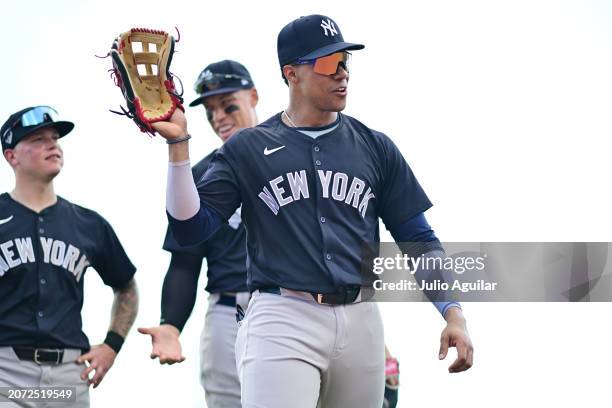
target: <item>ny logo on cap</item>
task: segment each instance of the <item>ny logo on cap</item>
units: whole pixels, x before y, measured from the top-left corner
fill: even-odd
[[[206,69],[200,73],[196,82],[194,86],[195,91],[198,93],[204,92],[202,88],[204,86],[210,89],[214,89],[219,85],[214,83],[213,79],[214,75],[210,70]]]
[[[11,129],[7,129],[3,136],[6,144],[11,144],[12,140],[12,138],[13,134]]]
[[[335,26],[334,22],[329,19],[325,20],[322,20],[321,25],[324,31],[325,36],[329,36],[330,33],[332,37],[337,34],[338,34],[338,32]],[[329,29],[329,33],[328,35],[328,31]]]
[[[204,84],[209,90],[213,90],[217,89],[220,85],[220,83],[217,79],[217,81],[214,80],[215,75],[209,70],[205,70],[202,80]]]
[[[200,79],[203,80],[209,80],[213,78],[213,74],[210,70],[206,70],[200,74]]]

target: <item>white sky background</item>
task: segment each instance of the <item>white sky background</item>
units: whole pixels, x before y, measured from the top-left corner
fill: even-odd
[[[128,120],[107,112],[124,101],[106,72],[112,62],[93,58],[106,53],[116,35],[136,25],[171,31],[178,25],[182,36],[171,68],[185,82],[187,103],[195,96],[191,86],[201,69],[210,62],[226,58],[239,60],[248,67],[260,92],[259,117],[261,121],[286,107],[287,91],[280,78],[276,55],[276,35],[282,26],[297,16],[318,13],[330,15],[340,26],[347,41],[366,43],[366,50],[354,53],[347,112],[395,140],[435,205],[426,215],[441,239],[448,241],[610,241],[612,237],[609,142],[612,131],[612,5],[605,1],[416,1],[395,2],[319,1],[280,3],[249,2],[109,1],[14,1],[4,5],[0,32],[4,39],[2,65],[3,93],[0,104],[2,122],[11,112],[33,104],[50,104],[78,126],[63,142],[66,165],[56,184],[56,191],[67,199],[100,212],[112,223],[138,270],[137,277],[141,292],[141,308],[136,327],[158,323],[161,284],[170,257],[160,249],[165,227],[164,205],[167,150],[161,138],[149,139]],[[512,407],[517,406],[605,406],[609,396],[609,350],[611,304],[522,304],[469,304],[464,307],[476,351],[475,365],[467,374],[449,375],[445,370],[451,361],[437,362],[438,338],[444,323],[430,304],[382,304],[387,342],[402,364],[400,406]],[[203,393],[199,384],[198,344],[206,303],[201,288],[195,310],[181,338],[187,361],[167,368],[149,360],[149,338],[132,332],[112,371],[91,395],[93,406],[203,406]],[[107,329],[112,294],[91,269],[86,280],[85,329],[93,344],[101,341]],[[188,109],[192,157],[197,160],[219,144],[200,109]],[[0,166],[0,192],[13,189],[12,172],[7,164]]]

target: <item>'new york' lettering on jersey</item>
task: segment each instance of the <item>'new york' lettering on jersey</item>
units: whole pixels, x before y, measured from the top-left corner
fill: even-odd
[[[0,194],[0,219],[11,219],[0,226],[0,346],[25,346],[57,348],[79,348],[85,350],[89,348],[88,339],[82,331],[81,310],[83,303],[84,274],[89,266],[94,267],[106,285],[116,288],[122,287],[132,279],[135,269],[122,247],[111,226],[97,213],[71,203],[59,196],[55,204],[37,213],[12,199],[8,193]]]
[[[317,170],[316,173],[321,184],[321,194],[323,198],[331,198],[335,200],[349,204],[359,211],[360,215],[364,218],[368,207],[369,200],[375,196],[370,186],[365,192],[366,182],[354,176],[349,184],[349,176],[341,172],[334,173],[330,171]],[[281,207],[303,198],[305,199],[310,198],[308,182],[305,169],[298,172],[290,173],[286,173],[286,179],[282,175],[274,179],[269,181],[270,186],[273,194],[268,190],[268,186],[264,186],[262,190],[258,195],[275,215],[277,215]],[[288,184],[290,190],[290,194],[286,194],[286,189],[280,185]]]
[[[74,275],[77,282],[79,281],[86,267],[90,265],[86,255],[78,248],[62,241],[44,237],[39,237],[43,253],[40,262],[57,266],[62,268],[68,271]],[[0,277],[4,275],[10,268],[16,268],[21,265],[27,263],[36,263],[37,261],[31,236],[24,238],[17,238],[0,243]]]
[[[379,241],[378,218],[382,219],[389,229],[432,207],[430,202],[401,154],[389,137],[369,128],[350,116],[339,114],[339,124],[333,131],[313,139],[284,124],[278,114],[258,126],[238,132],[218,151],[197,187],[202,201],[227,220],[241,203],[242,217],[247,229],[247,269],[249,289],[276,286],[312,292],[333,293],[343,286],[361,285],[360,262],[364,243]]]

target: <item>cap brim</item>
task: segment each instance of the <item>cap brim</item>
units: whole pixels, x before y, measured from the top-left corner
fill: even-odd
[[[341,51],[360,50],[365,48],[365,45],[361,44],[343,42],[334,43],[318,49],[304,56],[300,57],[301,60],[315,59]]]
[[[2,143],[2,151],[14,148],[14,146],[26,137],[30,135],[38,130],[49,127],[56,129],[58,133],[60,138],[65,136],[73,130],[75,126],[74,123],[67,121],[59,121],[55,122],[48,122],[35,126],[31,128],[27,128],[27,132],[23,136],[19,136],[15,144],[11,147],[6,146],[5,143]]]
[[[62,137],[66,135],[72,131],[75,125],[71,122],[67,121],[59,121],[53,122],[43,123],[31,129],[28,129],[28,135],[40,129],[47,127],[51,127],[55,128],[58,132],[60,137]]]
[[[203,103],[203,100],[208,97],[211,96],[228,93],[232,93],[246,88],[236,87],[229,87],[225,88],[221,88],[206,92],[202,94],[188,105],[191,107],[194,107]]]

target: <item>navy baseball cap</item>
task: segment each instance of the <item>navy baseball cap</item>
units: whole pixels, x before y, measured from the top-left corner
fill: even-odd
[[[336,52],[348,50],[359,50],[366,47],[361,44],[351,43],[345,42],[339,27],[331,18],[323,15],[308,15],[310,16],[301,17],[287,24],[279,33],[277,43],[277,48],[279,63],[281,68],[285,65],[292,63],[300,59],[304,60],[313,59],[332,54]]]
[[[9,116],[0,129],[0,135],[2,150],[12,149],[24,138],[30,134],[42,128],[50,126],[54,127],[62,138],[74,129],[74,123],[60,120],[57,112],[54,108],[47,106],[35,106],[23,109]]]
[[[201,72],[194,86],[195,91],[201,95],[188,105],[192,107],[203,103],[203,99],[210,96],[226,93],[230,93],[244,89],[249,89],[254,87],[254,83],[247,69],[241,64],[235,61],[229,60],[223,60],[209,65]]]

